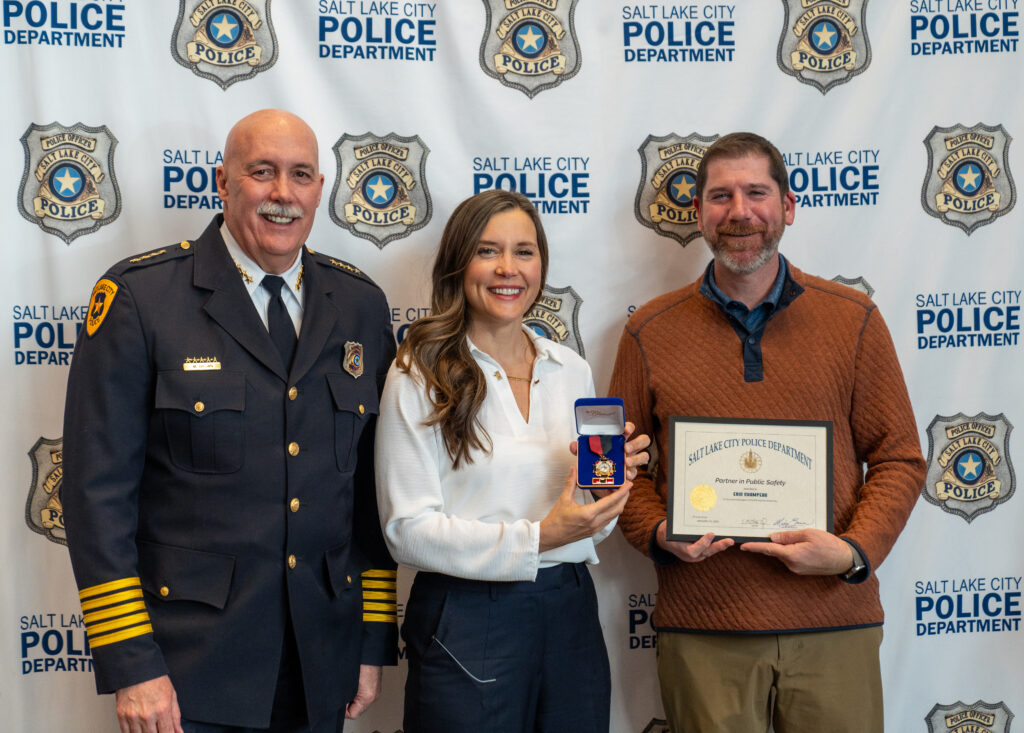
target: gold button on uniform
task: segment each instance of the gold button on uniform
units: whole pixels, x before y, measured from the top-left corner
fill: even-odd
[[[294,569],[297,564],[297,559],[295,555],[289,555],[287,559],[287,564],[290,569]]]
[[[160,595],[163,597],[167,597],[169,594],[169,588],[166,586],[162,586],[159,590]]]
[[[181,249],[185,250],[189,249],[191,245],[189,241],[182,241],[180,245]]]
[[[287,449],[290,456],[297,456],[299,452],[299,446],[297,442],[290,442]]]
[[[204,412],[205,408],[205,404],[201,401],[197,401],[194,406],[195,411],[198,413]]]
[[[300,507],[300,502],[298,498],[293,498],[289,504],[290,511],[294,513],[298,511]]]
[[[296,387],[292,386],[288,391],[288,398],[293,401],[297,398],[298,392]]]
[[[365,413],[365,409],[364,405],[361,404],[358,406],[358,410],[361,415]]]
[[[351,584],[352,580],[351,576],[347,574],[346,579],[347,583]]]

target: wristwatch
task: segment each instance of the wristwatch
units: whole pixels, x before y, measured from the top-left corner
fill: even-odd
[[[867,565],[858,551],[852,544],[848,543],[850,547],[853,557],[853,564],[850,569],[841,574],[842,579],[849,581],[853,579],[867,567]]]

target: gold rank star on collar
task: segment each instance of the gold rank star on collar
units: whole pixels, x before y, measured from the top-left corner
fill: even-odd
[[[253,278],[237,260],[233,260],[240,275],[247,284],[252,284],[254,280]],[[296,293],[300,292],[302,287],[304,272],[304,265],[300,265],[294,287]]]
[[[244,281],[248,284],[253,284],[253,278],[242,266],[238,261],[233,259],[237,269]]]

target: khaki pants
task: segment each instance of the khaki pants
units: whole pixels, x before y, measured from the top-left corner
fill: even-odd
[[[882,638],[881,626],[851,630],[779,634],[711,634],[659,632],[657,640],[658,673],[666,716],[673,733],[765,733],[772,722],[776,733],[883,733],[882,692],[878,651]]]

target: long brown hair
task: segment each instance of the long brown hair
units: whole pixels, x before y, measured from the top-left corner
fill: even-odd
[[[399,368],[408,373],[413,367],[422,375],[433,409],[424,425],[439,425],[446,450],[455,468],[474,461],[470,452],[477,449],[489,454],[491,447],[490,437],[477,418],[486,393],[486,379],[470,353],[466,340],[468,318],[463,274],[475,254],[481,237],[489,221],[497,213],[517,209],[526,213],[534,223],[541,262],[541,278],[538,300],[542,294],[548,267],[548,244],[538,213],[530,201],[522,194],[501,190],[490,190],[472,196],[458,205],[445,226],[432,271],[431,314],[412,323],[399,347],[396,361]]]

